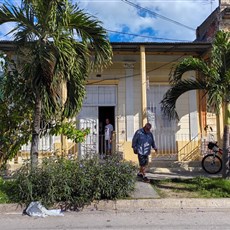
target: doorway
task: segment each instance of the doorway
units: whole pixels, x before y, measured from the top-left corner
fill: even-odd
[[[99,154],[105,154],[105,145],[104,134],[105,130],[104,128],[106,124],[105,121],[108,118],[110,120],[110,124],[112,124],[113,128],[114,131],[115,129],[115,106],[100,106],[102,107],[98,107],[99,125],[99,144],[98,142],[99,150]]]

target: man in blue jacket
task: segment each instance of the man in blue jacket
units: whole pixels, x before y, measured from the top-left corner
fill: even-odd
[[[145,171],[146,167],[148,164],[149,159],[148,159],[151,152],[151,148],[153,148],[157,153],[157,148],[155,144],[154,138],[150,130],[151,130],[151,126],[152,127],[150,123],[146,123],[144,127],[136,131],[133,137],[132,142],[132,146],[134,153],[138,155],[139,167],[140,165],[139,174],[138,172],[137,176],[143,178],[143,181],[146,182],[150,182],[150,181],[145,175]]]

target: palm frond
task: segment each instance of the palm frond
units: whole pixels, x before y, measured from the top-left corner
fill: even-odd
[[[165,94],[161,102],[161,109],[164,114],[170,119],[178,119],[179,121],[179,117],[176,110],[176,102],[179,97],[186,92],[190,91],[191,90],[203,90],[207,89],[206,82],[200,79],[186,79],[178,81],[177,82],[177,83],[172,86]]]
[[[102,23],[93,17],[86,14],[76,6],[72,9],[74,11],[72,11],[69,23],[69,28],[78,35],[79,39],[89,44],[89,48],[93,51],[93,62],[95,67],[105,67],[111,64],[112,52],[112,48],[108,39],[108,36],[106,30],[102,27]]]
[[[66,75],[64,79],[67,79],[67,100],[64,106],[64,108],[63,115],[67,117],[73,117],[80,109],[82,105],[85,94],[85,81],[88,75],[90,69],[89,68],[90,65],[89,60],[86,54],[87,53],[87,49],[83,44],[76,44],[75,49],[78,54],[79,54],[75,60],[75,64],[74,67],[67,77]],[[86,50],[85,52],[83,52],[85,48]]]
[[[15,41],[21,41],[26,42],[30,41],[36,37],[36,36],[39,37],[39,32],[35,24],[34,23],[34,18],[32,14],[31,13],[31,9],[28,8],[24,11],[21,9],[13,5],[7,6],[3,4],[0,8],[0,25],[5,23],[12,22],[16,22],[16,26],[7,34],[13,34],[15,38]]]
[[[209,111],[211,111],[215,113],[219,113],[221,105],[222,105],[227,95],[230,95],[229,92],[226,92],[226,87],[224,83],[222,83],[210,85],[210,81],[207,85],[207,90],[208,94],[207,101],[207,106],[209,109]]]
[[[171,84],[175,84],[182,79],[183,74],[189,71],[197,71],[203,75],[201,76],[209,76],[210,69],[206,62],[203,60],[197,58],[189,57],[184,59],[174,67],[176,68],[172,70],[170,74],[170,82]]]
[[[228,81],[228,79],[224,78],[228,75],[224,74],[228,71],[230,71],[230,42],[229,44],[230,37],[230,33],[228,32],[218,31],[215,38],[212,50],[211,56],[212,64],[217,71],[218,69],[219,76],[221,76],[222,81]]]

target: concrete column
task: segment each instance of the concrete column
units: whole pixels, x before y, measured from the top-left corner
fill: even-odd
[[[141,65],[140,67],[141,71],[141,104],[142,116],[142,120],[141,118],[142,124],[140,125],[144,126],[147,121],[147,100],[146,83],[146,62],[145,47],[143,46],[140,47]]]
[[[61,152],[62,156],[66,156],[68,151],[68,142],[67,137],[62,134],[61,135],[60,139],[61,141]],[[62,103],[64,106],[65,101],[66,103],[67,95],[67,86],[66,81],[62,81],[61,86],[61,91]]]

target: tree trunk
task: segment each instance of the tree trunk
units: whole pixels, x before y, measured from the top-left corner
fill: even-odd
[[[225,122],[223,138],[223,152],[222,161],[223,165],[222,176],[223,178],[227,178],[229,175],[229,153],[228,155],[229,142],[230,124],[230,103],[228,102],[226,102],[225,107]]]
[[[39,138],[40,130],[41,112],[41,98],[39,93],[37,93],[36,98],[34,112],[33,124],[32,131],[32,137],[31,150],[30,154],[31,158],[31,167],[34,168],[38,163],[38,150]]]

